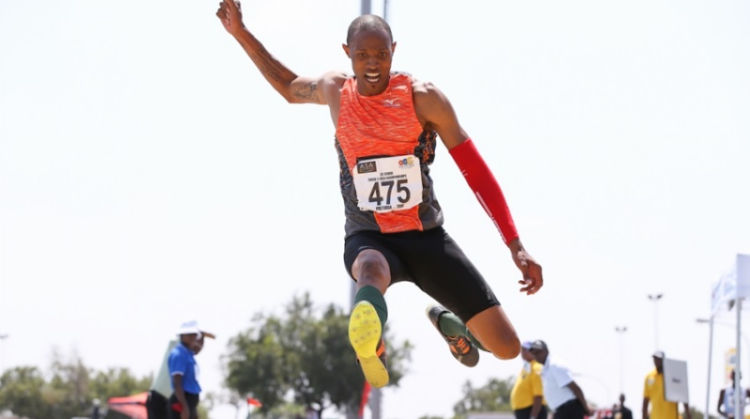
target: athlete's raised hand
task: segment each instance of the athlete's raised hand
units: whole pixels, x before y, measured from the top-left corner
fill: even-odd
[[[242,20],[242,13],[239,1],[231,0],[222,0],[222,1],[216,15],[221,21],[224,27],[230,34],[235,35],[244,29],[244,24]]]
[[[513,260],[516,265],[523,275],[523,280],[518,281],[521,286],[520,292],[530,295],[535,294],[543,285],[542,267],[539,265],[523,247],[517,239],[511,243],[510,247]]]

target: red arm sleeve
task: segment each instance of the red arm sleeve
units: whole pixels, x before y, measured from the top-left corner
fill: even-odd
[[[489,168],[480,155],[470,138],[449,151],[468,184],[474,193],[478,200],[500,232],[506,245],[519,237],[507,203],[500,187]]]

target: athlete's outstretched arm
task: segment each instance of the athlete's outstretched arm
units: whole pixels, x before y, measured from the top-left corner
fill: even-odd
[[[290,70],[270,54],[265,48],[245,26],[242,19],[242,13],[240,3],[234,0],[222,0],[216,15],[221,21],[225,29],[236,39],[253,62],[273,88],[290,103],[301,103],[328,104],[327,94],[329,85],[333,80],[344,76],[337,73],[330,73],[317,78],[301,77]]]
[[[518,282],[522,285],[521,292],[535,294],[543,285],[542,268],[526,251],[521,242],[503,193],[489,168],[480,155],[472,140],[460,125],[454,109],[445,95],[431,83],[417,83],[414,88],[414,101],[417,114],[423,124],[433,127],[449,151],[478,200],[497,227],[510,250],[515,264],[523,274],[523,280]]]

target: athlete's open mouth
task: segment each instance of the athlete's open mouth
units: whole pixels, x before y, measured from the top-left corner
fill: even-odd
[[[380,79],[380,73],[374,72],[368,72],[366,73],[365,74],[365,78],[368,82],[373,83],[377,83]]]

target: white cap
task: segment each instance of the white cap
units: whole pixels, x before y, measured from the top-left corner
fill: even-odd
[[[180,326],[179,330],[177,334],[180,335],[194,334],[203,335],[209,338],[215,338],[215,335],[209,332],[200,329],[196,320],[190,320],[192,321],[183,322]]]

